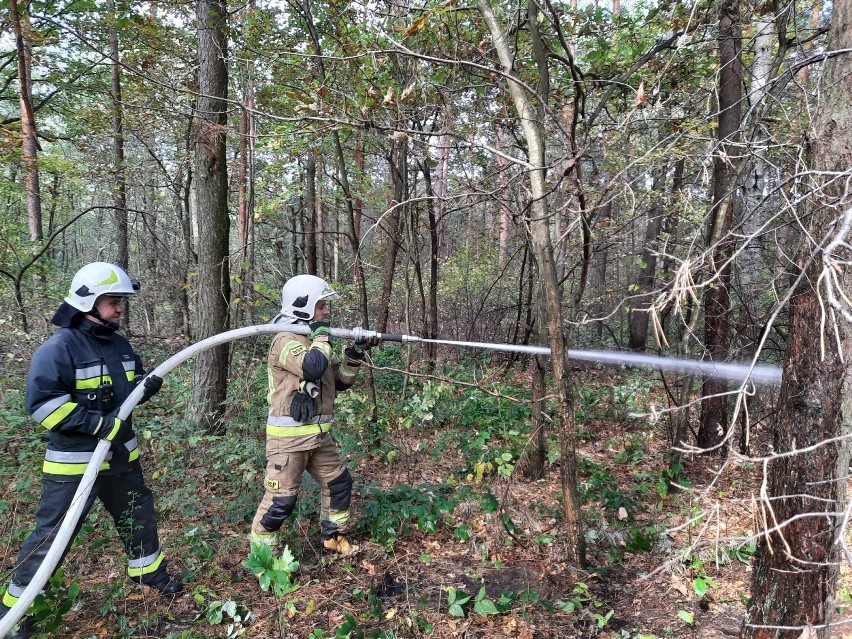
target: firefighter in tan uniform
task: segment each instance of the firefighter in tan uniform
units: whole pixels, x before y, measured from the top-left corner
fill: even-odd
[[[321,487],[321,538],[324,549],[350,556],[359,549],[344,537],[348,521],[353,479],[343,462],[331,433],[334,403],[337,392],[346,390],[352,385],[367,350],[378,342],[374,339],[355,343],[347,348],[342,361],[332,353],[327,302],[340,298],[323,279],[310,275],[299,275],[288,280],[283,287],[281,313],[272,321],[282,323],[282,332],[275,336],[268,355],[268,405],[265,492],[253,521],[250,536],[252,543],[275,545],[283,522],[294,511],[304,470],[309,472]],[[311,328],[307,336],[288,332],[285,324],[306,324]]]

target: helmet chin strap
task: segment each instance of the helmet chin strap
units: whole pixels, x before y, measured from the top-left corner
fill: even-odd
[[[100,324],[108,329],[112,331],[116,331],[120,329],[120,325],[117,323],[105,320],[101,315],[96,306],[92,306],[94,307],[86,314],[94,319]]]

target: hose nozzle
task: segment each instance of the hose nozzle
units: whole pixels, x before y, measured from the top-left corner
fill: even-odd
[[[361,327],[356,327],[351,330],[352,339],[356,341],[364,341],[371,338],[377,338],[383,341],[389,341],[403,343],[423,342],[422,338],[405,334],[383,333],[365,329]]]

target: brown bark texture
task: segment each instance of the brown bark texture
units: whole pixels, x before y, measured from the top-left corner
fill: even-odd
[[[713,204],[707,237],[709,249],[714,251],[712,267],[717,280],[708,288],[705,298],[705,342],[706,358],[716,362],[723,362],[728,358],[730,346],[729,324],[731,303],[729,289],[733,272],[729,260],[732,253],[732,245],[730,235],[736,204],[737,158],[740,135],[742,92],[742,70],[741,57],[742,43],[739,0],[725,0],[720,7],[719,28],[719,97],[717,127],[717,145],[713,160]],[[728,388],[724,380],[705,378],[702,388],[701,418],[698,435],[698,445],[708,450],[721,443],[728,428],[728,397],[724,394]]]
[[[317,167],[315,154],[310,150],[306,156],[305,193],[305,220],[306,228],[305,239],[307,262],[307,273],[318,276],[317,255],[317,230],[316,181]]]
[[[28,222],[31,242],[40,242],[43,238],[39,168],[37,156],[39,150],[32,100],[32,86],[30,74],[32,63],[32,47],[29,36],[30,26],[27,14],[21,12],[17,0],[10,0],[10,12],[16,43],[19,81],[19,96],[21,120],[23,177],[27,202]]]
[[[814,333],[824,315],[820,302],[826,300],[825,285],[819,282],[826,243],[836,238],[852,208],[852,200],[842,180],[829,180],[824,172],[847,172],[852,164],[852,141],[848,133],[852,124],[852,69],[844,56],[827,59],[820,88],[821,102],[810,132],[810,168],[816,171],[813,178],[814,196],[803,211],[801,222],[808,230],[796,260],[804,272],[792,298],[789,335],[777,416],[774,423],[774,452],[781,454],[849,435],[852,416],[852,386],[848,369],[852,343],[850,325],[838,316],[840,345],[834,335],[829,316],[823,336]],[[846,439],[822,445],[812,451],[787,455],[768,462],[767,495],[774,517],[765,500],[760,511],[771,532],[762,537],[752,577],[752,594],[742,635],[746,639],[797,639],[807,624],[812,624],[819,639],[828,639],[835,606],[834,597],[839,571],[840,549],[838,542],[848,532],[841,529],[846,503],[846,487],[849,470],[849,447]],[[852,0],[834,2],[828,49],[832,50],[852,48]],[[846,291],[852,283],[848,273],[839,277]],[[776,521],[782,530],[773,530]]]
[[[377,330],[381,332],[386,331],[389,319],[391,293],[396,269],[396,260],[401,240],[403,212],[406,208],[405,203],[407,198],[408,182],[407,170],[408,158],[407,141],[399,140],[393,142],[393,147],[389,160],[389,166],[393,195],[389,209],[384,216],[386,229],[388,236],[388,245],[385,253],[384,274],[377,312]]]
[[[195,182],[196,205],[199,217],[197,298],[195,339],[201,340],[228,329],[230,292],[229,266],[229,221],[227,205],[228,190],[225,137],[227,128],[227,69],[225,60],[227,41],[226,6],[224,0],[199,0],[197,4],[198,34],[199,92],[195,119],[196,132],[195,149]],[[227,387],[228,345],[224,345],[199,353],[194,374],[192,405],[196,422],[208,432],[221,432]]]

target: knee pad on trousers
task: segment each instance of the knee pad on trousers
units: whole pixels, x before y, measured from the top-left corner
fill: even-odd
[[[330,495],[330,508],[336,510],[348,510],[351,500],[351,492],[353,484],[352,476],[347,468],[340,475],[328,483],[328,487]]]
[[[298,497],[294,496],[274,497],[271,505],[260,521],[261,525],[268,531],[276,531],[280,529],[284,521],[293,511]]]

